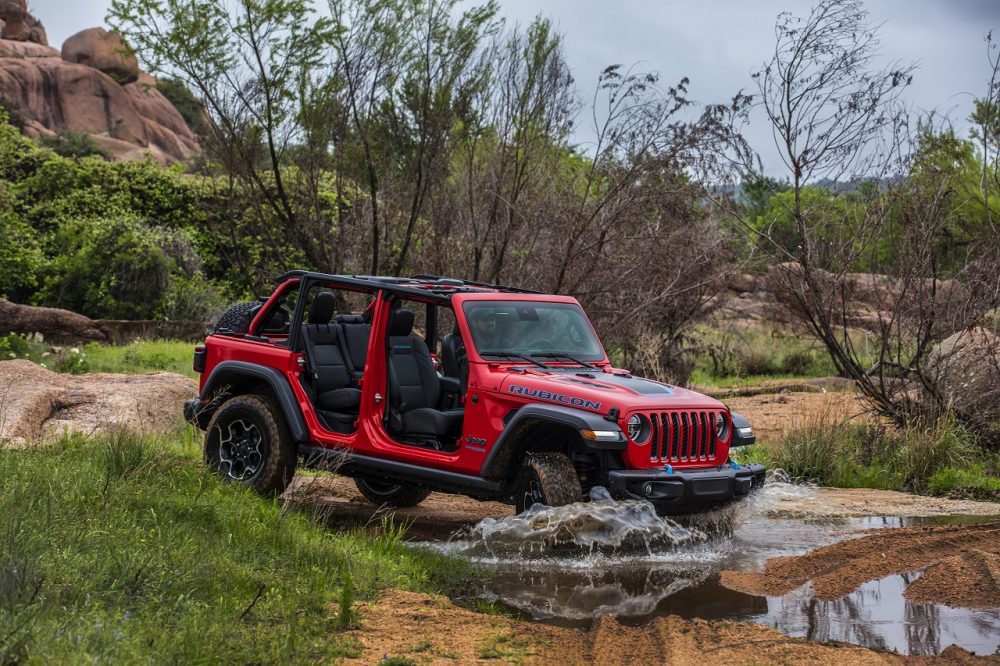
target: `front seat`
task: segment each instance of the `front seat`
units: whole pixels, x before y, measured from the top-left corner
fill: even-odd
[[[422,339],[412,334],[414,319],[414,312],[404,309],[395,309],[392,314],[390,325],[389,352],[389,375],[392,392],[394,414],[391,423],[395,429],[405,434],[421,435],[437,437],[457,434],[460,430],[464,409],[441,410],[437,408],[441,401],[442,392],[440,378],[434,368],[428,348]]]
[[[441,357],[442,371],[445,376],[460,380],[461,393],[465,393],[468,371],[468,358],[464,343],[457,325],[452,332],[441,339]]]

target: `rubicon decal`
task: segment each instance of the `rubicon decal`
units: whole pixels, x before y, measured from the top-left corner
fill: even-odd
[[[511,385],[508,390],[511,394],[570,405],[599,411],[601,407],[601,403],[574,396],[567,395],[515,385]]]

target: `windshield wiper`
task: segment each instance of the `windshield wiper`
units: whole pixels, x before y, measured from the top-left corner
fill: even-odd
[[[588,369],[598,369],[594,365],[578,359],[568,354],[559,352],[550,352],[546,353],[538,353],[530,355],[536,357],[563,358],[576,363],[579,365]]]
[[[495,356],[507,358],[516,358],[524,360],[544,369],[549,369],[548,366],[528,356],[514,352],[502,351],[489,351],[487,352],[481,352],[481,356]]]

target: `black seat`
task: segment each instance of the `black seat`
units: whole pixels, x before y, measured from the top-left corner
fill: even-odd
[[[336,413],[331,418],[339,423],[354,422],[362,393],[354,385],[342,343],[342,332],[338,323],[331,323],[336,299],[331,292],[319,292],[310,307],[308,323],[302,327],[309,361],[311,386],[317,408]]]
[[[468,356],[457,324],[452,333],[441,338],[441,363],[444,376],[458,379],[460,383],[461,393],[465,393],[468,371]]]
[[[343,330],[348,356],[353,370],[355,382],[359,382],[363,376],[364,369],[366,365],[368,348],[371,332],[371,324],[359,315],[341,315],[336,318]]]
[[[398,309],[393,311],[390,323],[389,358],[389,371],[395,415],[393,420],[396,428],[405,434],[421,435],[438,437],[456,434],[460,431],[464,409],[438,410],[442,395],[440,378],[434,368],[430,354],[424,341],[413,334],[414,314],[407,309]]]

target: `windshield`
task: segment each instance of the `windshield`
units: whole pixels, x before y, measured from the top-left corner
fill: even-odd
[[[569,360],[567,356],[582,361],[598,361],[604,358],[603,349],[581,308],[577,304],[520,301],[471,301],[464,304],[463,309],[477,350],[481,356],[500,356],[550,359],[558,361]]]

